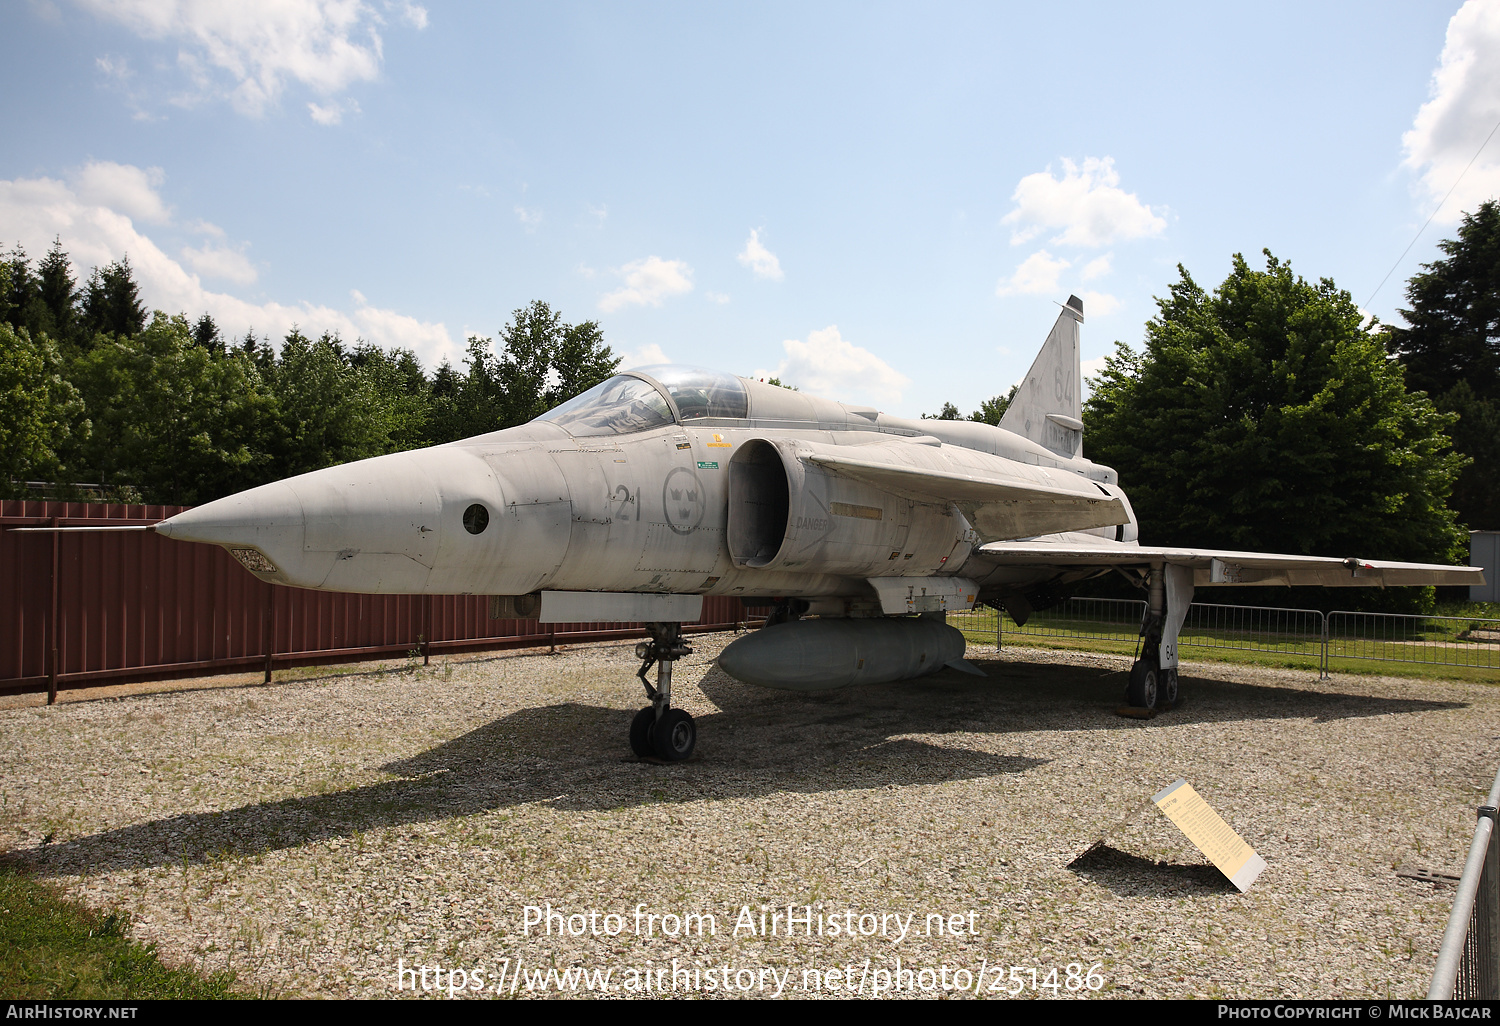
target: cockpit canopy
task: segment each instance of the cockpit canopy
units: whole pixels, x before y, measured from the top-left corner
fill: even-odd
[[[643,432],[666,425],[708,418],[745,419],[748,415],[748,395],[742,382],[732,375],[683,365],[653,365],[617,375],[537,418],[552,423],[579,437]]]

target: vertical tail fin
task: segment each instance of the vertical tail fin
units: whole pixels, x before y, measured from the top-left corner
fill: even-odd
[[[1078,297],[1071,295],[1000,422],[999,426],[1036,442],[1055,452],[1068,457],[1080,456],[1082,447],[1080,326],[1083,321],[1083,303]]]

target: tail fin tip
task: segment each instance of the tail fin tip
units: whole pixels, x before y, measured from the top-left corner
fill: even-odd
[[[1083,301],[1071,294],[1001,420],[999,426],[1027,438],[1064,457],[1072,458],[1082,456],[1081,361],[1079,327],[1083,320]]]

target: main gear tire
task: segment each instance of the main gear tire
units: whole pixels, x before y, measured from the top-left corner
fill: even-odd
[[[1164,710],[1174,708],[1178,700],[1178,671],[1175,667],[1159,671],[1158,678],[1157,708]]]
[[[692,755],[696,741],[696,726],[692,717],[681,709],[670,709],[656,723],[652,731],[652,743],[656,756],[668,761],[684,761]]]
[[[1126,700],[1128,705],[1135,708],[1150,709],[1157,704],[1160,671],[1154,659],[1146,658],[1136,660],[1132,666],[1126,692]]]

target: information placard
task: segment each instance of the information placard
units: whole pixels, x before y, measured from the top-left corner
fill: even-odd
[[[1214,811],[1185,779],[1178,780],[1154,796],[1154,803],[1183,833],[1241,892],[1245,892],[1266,867],[1265,861]]]

